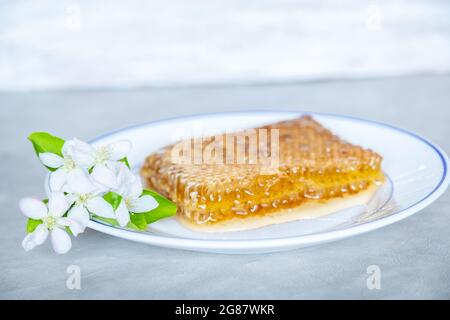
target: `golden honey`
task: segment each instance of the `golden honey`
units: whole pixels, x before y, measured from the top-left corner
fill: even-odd
[[[342,140],[309,116],[303,117],[257,128],[267,130],[278,129],[278,163],[276,169],[265,173],[263,165],[256,163],[231,164],[227,163],[199,164],[192,163],[182,164],[173,162],[173,149],[175,145],[169,146],[148,157],[141,171],[143,177],[149,187],[169,198],[177,204],[179,217],[196,225],[212,225],[233,219],[241,219],[243,224],[247,218],[262,216],[301,207],[306,203],[325,203],[331,199],[343,198],[363,192],[371,187],[382,183],[385,179],[381,169],[382,157],[373,151],[354,145]],[[208,143],[202,143],[200,148],[205,148]],[[246,154],[246,161],[250,157]]]

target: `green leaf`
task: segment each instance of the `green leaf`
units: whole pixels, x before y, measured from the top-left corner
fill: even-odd
[[[37,220],[29,218],[27,224],[26,229],[27,233],[31,233],[34,232],[38,225],[42,224],[44,222],[41,220]]]
[[[56,154],[62,156],[62,148],[65,142],[64,140],[60,138],[44,132],[38,132],[31,134],[28,138],[32,143],[37,155],[47,152]]]
[[[127,167],[131,169],[131,166],[130,165],[127,157],[124,158],[120,160],[119,161],[124,163]]]
[[[122,200],[122,197],[118,194],[114,192],[110,192],[103,196],[103,198],[113,207],[114,211],[116,211],[120,204]]]
[[[132,214],[130,215],[131,223],[135,226],[140,230],[146,230],[148,225],[145,214]]]
[[[146,220],[148,225],[149,224],[153,223],[161,219],[170,217],[175,215],[177,211],[177,206],[171,201],[154,191],[145,189],[143,192],[143,195],[149,195],[155,198],[159,205],[156,209],[148,212],[139,214],[140,215],[145,215]]]
[[[32,143],[35,151],[38,157],[40,153],[45,153],[47,152],[56,154],[62,157],[62,148],[65,142],[63,139],[53,136],[48,133],[42,132],[38,132],[31,134],[28,138]],[[55,168],[45,167],[51,171],[55,171]]]
[[[66,226],[68,227],[65,227],[66,232],[71,235],[73,236],[73,234],[70,228],[71,227]]]

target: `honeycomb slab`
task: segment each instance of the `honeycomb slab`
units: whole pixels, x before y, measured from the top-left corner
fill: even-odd
[[[199,139],[187,140],[166,147],[148,156],[141,170],[141,174],[148,187],[164,195],[176,203],[178,207],[178,219],[185,225],[197,231],[213,232],[245,230],[301,219],[319,217],[350,207],[366,204],[374,195],[385,179],[382,169],[382,157],[374,151],[350,143],[341,139],[308,115],[298,118],[263,126],[251,130],[205,138],[196,144]],[[182,145],[192,147],[193,151],[186,154],[184,163],[174,159],[174,151]],[[211,152],[211,146],[215,146],[213,154],[218,161],[204,163],[205,151]],[[254,137],[257,144],[256,149],[250,144]],[[259,156],[263,154],[267,157],[262,161]],[[257,149],[257,156],[251,153]]]

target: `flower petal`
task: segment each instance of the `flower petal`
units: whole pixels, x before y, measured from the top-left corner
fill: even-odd
[[[95,185],[92,183],[88,176],[83,170],[79,169],[76,169],[72,171],[67,175],[67,184],[68,184],[67,188],[70,192],[71,193],[75,193],[84,195],[88,194],[93,193],[96,189]]]
[[[112,188],[107,187],[102,184],[99,183],[95,180],[94,180],[91,175],[91,181],[93,185],[94,185],[96,189],[91,194],[92,196],[96,196],[101,194],[105,194],[113,190],[110,189]]]
[[[43,244],[46,240],[49,232],[47,227],[43,224],[39,224],[41,225],[38,225],[33,233],[33,239],[36,244],[39,245]]]
[[[27,251],[31,250],[37,246],[43,244],[47,238],[49,232],[47,228],[44,224],[39,224],[41,225],[38,225],[34,232],[31,233],[27,235],[24,239],[22,243],[23,248]]]
[[[63,158],[56,154],[47,152],[45,153],[40,153],[39,156],[40,159],[43,164],[48,167],[56,169],[62,167],[64,163],[63,160]]]
[[[69,227],[74,236],[77,237],[79,234],[84,232],[86,227],[87,226],[84,226],[76,220],[68,218],[62,218],[58,219],[58,225],[62,226]]]
[[[114,219],[115,217],[113,209],[111,205],[105,200],[101,197],[96,197],[89,200],[88,199],[87,205],[87,209],[92,213],[98,216],[106,218],[110,218]]]
[[[85,207],[81,205],[76,205],[78,206],[75,206],[69,211],[68,216],[69,219],[77,221],[84,229],[88,224],[90,220],[90,216],[89,213]]]
[[[131,184],[128,187],[127,193],[129,198],[136,200],[142,195],[143,191],[143,187],[141,179],[138,176],[135,181]]]
[[[66,183],[67,181],[67,173],[65,170],[59,169],[50,174],[50,180],[49,182],[51,191],[61,191]]]
[[[48,210],[47,206],[41,201],[37,199],[33,198],[22,198],[19,203],[20,209],[24,215],[30,218],[37,220],[41,219],[47,216]]]
[[[124,200],[122,200],[120,204],[115,213],[116,217],[116,219],[121,227],[125,227],[130,221],[130,214]]]
[[[49,214],[55,217],[61,217],[66,213],[69,208],[69,203],[67,199],[63,193],[61,192],[54,192],[49,195],[49,199],[48,206]]]
[[[93,170],[91,175],[93,179],[96,182],[108,188],[113,189],[117,189],[118,185],[117,179],[115,171],[111,169],[104,165],[96,165]]]
[[[65,193],[67,201],[68,201],[69,205],[69,207],[71,206],[77,201],[79,197],[75,194],[71,193]],[[66,190],[67,188],[66,189],[65,187],[64,192],[71,192],[70,190]]]
[[[89,144],[77,138],[75,138],[72,141],[73,145],[74,146],[72,147],[78,151],[86,153],[95,154],[95,148],[93,147]]]
[[[33,236],[31,232],[29,235],[28,233],[22,242],[22,247],[23,247],[25,251],[30,251],[36,247],[37,245],[33,240]]]
[[[118,170],[118,176],[117,174],[118,183],[121,185],[125,185],[130,184],[136,181],[136,177],[132,172],[124,163],[120,163]]]
[[[86,169],[91,168],[94,164],[95,156],[96,152],[94,148],[88,144],[78,139],[74,139],[70,141],[70,149],[71,157],[77,165],[81,167]]]
[[[72,223],[74,220],[64,217],[57,219],[57,224],[61,227],[69,227]]]
[[[126,157],[131,150],[132,148],[132,144],[130,141],[126,140],[122,140],[122,141],[115,142],[108,145],[107,148],[110,154],[110,159],[116,161],[118,161]]]
[[[74,141],[73,140],[69,140],[65,142],[62,148],[61,152],[64,158],[72,158],[73,150]]]
[[[130,210],[134,213],[142,213],[151,211],[155,209],[159,206],[158,202],[151,196],[149,195],[145,195],[132,202]]]
[[[64,254],[68,252],[71,248],[72,244],[70,237],[66,231],[60,228],[56,228],[51,231],[51,239],[53,248],[56,253],[60,254]]]
[[[137,189],[139,189],[139,182],[136,182],[138,179],[125,164],[122,164],[119,169],[118,172],[117,179],[118,183],[118,187],[116,190],[119,194],[126,198],[132,198],[134,199],[138,197],[133,198],[131,195],[133,194],[132,184],[137,183]],[[138,191],[140,196],[142,193],[142,189]]]

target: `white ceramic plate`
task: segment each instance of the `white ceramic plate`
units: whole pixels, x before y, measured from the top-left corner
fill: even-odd
[[[343,138],[353,143],[371,148],[384,156],[384,170],[390,180],[368,207],[356,207],[321,218],[292,222],[249,231],[209,234],[193,232],[180,225],[175,218],[166,219],[151,225],[147,231],[139,232],[111,226],[97,221],[91,221],[88,227],[121,238],[157,246],[207,252],[240,254],[282,251],[343,239],[383,227],[405,218],[421,210],[436,200],[445,190],[450,182],[447,171],[448,158],[441,149],[427,140],[413,133],[385,124],[343,116],[312,113],[317,120]],[[300,116],[301,112],[266,112],[225,113],[179,118],[154,122],[122,130],[97,138],[91,143],[102,144],[122,139],[127,139],[133,141],[133,150],[128,159],[138,169],[148,154],[176,141],[182,136],[216,134],[218,129],[225,130],[238,130]]]

